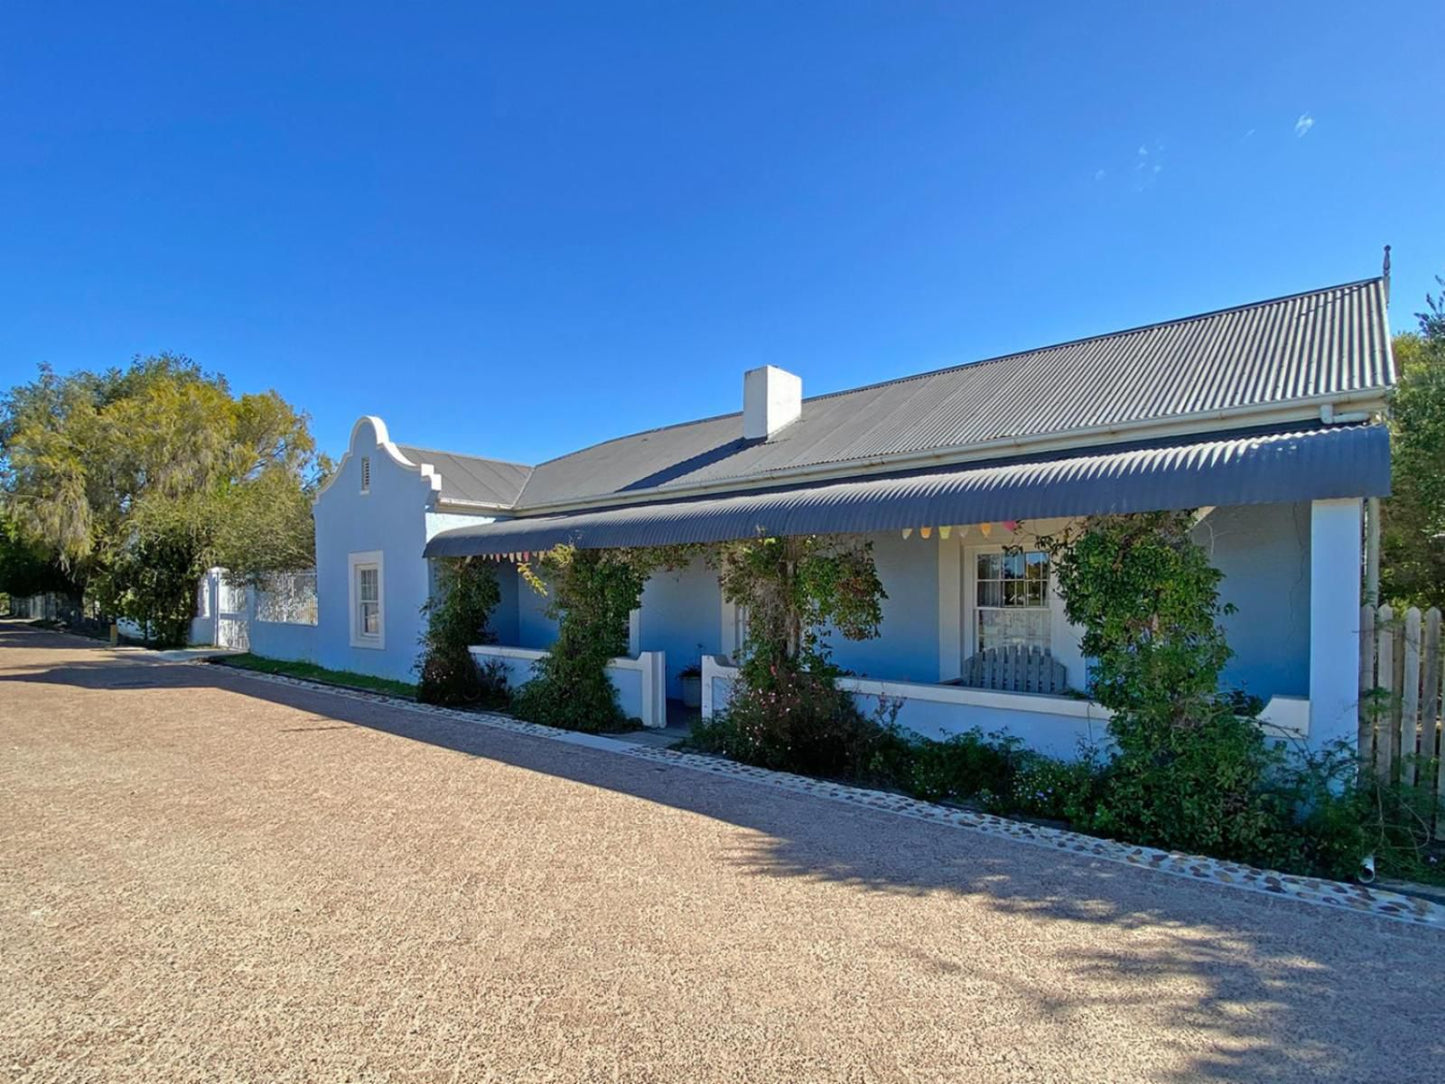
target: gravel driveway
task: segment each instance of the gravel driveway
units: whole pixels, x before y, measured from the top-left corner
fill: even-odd
[[[253,679],[209,666],[161,664],[0,622],[0,1077],[19,1080],[800,1081],[1329,1079],[1419,1081],[1445,1078],[1445,933],[1175,879],[727,779]]]

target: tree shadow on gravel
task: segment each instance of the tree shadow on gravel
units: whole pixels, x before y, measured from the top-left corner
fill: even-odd
[[[1208,885],[692,770],[313,689],[278,684],[216,666],[159,664],[97,651],[94,658],[35,668],[0,653],[0,711],[10,683],[60,684],[142,697],[152,688],[213,688],[295,709],[312,717],[275,728],[289,742],[333,742],[345,737],[333,731],[345,723],[642,799],[746,828],[752,832],[725,859],[746,875],[836,883],[862,892],[908,897],[944,893],[1020,920],[1100,928],[1097,933],[1037,948],[1071,975],[1066,995],[1043,983],[1020,990],[1042,1023],[1064,1027],[1080,1013],[1161,1006],[1180,1040],[1209,1049],[1167,1080],[1423,1080],[1437,1077],[1445,1048],[1439,978],[1445,971],[1445,934]],[[78,641],[0,628],[0,647],[83,647]],[[921,947],[900,942],[899,956],[918,955]],[[928,962],[942,970],[959,965],[939,958]]]

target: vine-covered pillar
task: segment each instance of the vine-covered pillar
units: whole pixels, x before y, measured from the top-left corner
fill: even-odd
[[[1362,547],[1362,500],[1353,498],[1315,501],[1311,504],[1310,570],[1309,744],[1317,749],[1337,740],[1357,741],[1358,723]]]

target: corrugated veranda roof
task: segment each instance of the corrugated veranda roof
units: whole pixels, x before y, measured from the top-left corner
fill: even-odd
[[[1383,425],[1363,425],[1230,437],[926,471],[793,488],[516,519],[454,529],[435,536],[425,548],[426,557],[536,552],[561,543],[597,548],[723,541],[756,536],[843,533],[1109,513],[1383,495],[1389,490],[1389,436]]]

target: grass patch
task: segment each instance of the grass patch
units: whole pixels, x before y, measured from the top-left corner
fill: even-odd
[[[416,686],[407,682],[352,672],[332,670],[311,663],[271,659],[247,653],[238,655],[218,657],[211,660],[214,664],[239,668],[264,673],[287,676],[332,686],[376,692],[415,700]]]

